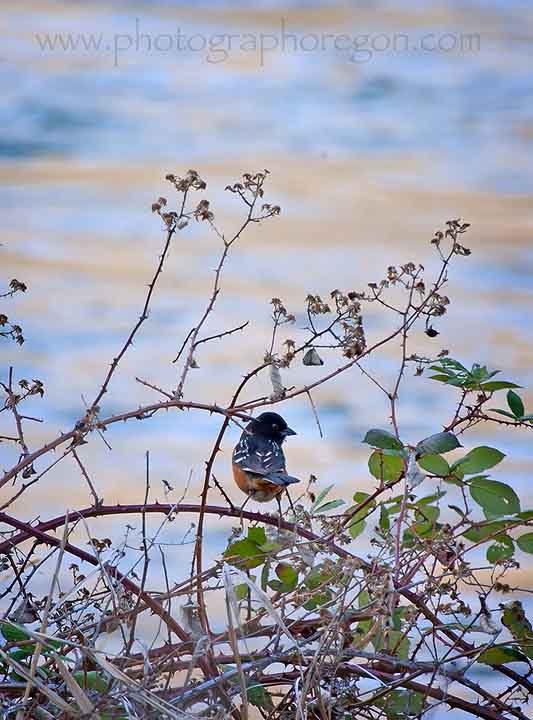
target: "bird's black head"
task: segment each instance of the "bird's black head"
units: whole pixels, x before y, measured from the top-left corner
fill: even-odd
[[[252,420],[249,424],[247,428],[252,434],[256,434],[271,439],[275,440],[281,443],[287,436],[296,435],[296,432],[289,427],[284,419],[279,414],[272,412],[265,412]]]

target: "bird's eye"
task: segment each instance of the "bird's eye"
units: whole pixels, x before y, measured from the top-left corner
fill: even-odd
[[[274,430],[278,430],[278,425],[275,423],[272,424],[272,429]]]

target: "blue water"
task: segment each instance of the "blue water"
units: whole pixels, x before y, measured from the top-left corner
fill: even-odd
[[[368,12],[371,2],[358,5],[366,14],[347,21],[313,22],[312,9],[338,10],[338,3],[255,3],[270,18],[265,27],[246,13],[249,3],[200,3],[180,17],[179,8],[191,9],[186,3],[78,3],[64,15],[33,14],[24,37],[10,39],[11,51],[0,68],[0,77],[7,90],[0,112],[0,120],[7,129],[0,144],[0,157],[9,162],[58,155],[97,162],[111,159],[123,162],[157,161],[184,152],[200,161],[259,149],[272,152],[356,157],[358,153],[397,154],[440,151],[433,182],[453,183],[455,178],[472,189],[522,193],[533,190],[532,166],[522,159],[533,147],[533,85],[531,75],[532,46],[526,18],[532,13],[523,3],[449,3],[450,21],[423,21],[429,9],[422,3],[377,3],[375,21]],[[135,39],[139,32],[150,36],[150,43],[178,29],[187,39],[199,34],[208,42],[221,33],[279,33],[284,7],[310,10],[310,20],[287,20],[287,30],[301,39],[310,33],[330,32],[358,37],[370,34],[370,58],[366,62],[330,45],[316,52],[265,53],[263,67],[258,53],[233,49],[227,62],[208,63],[209,51],[189,51],[194,41],[183,41],[183,49],[158,50]],[[103,35],[99,50],[40,50],[34,33]],[[419,49],[420,39],[429,32],[438,36],[478,33],[480,49],[427,52]],[[391,9],[415,18],[415,26],[396,26],[381,13]],[[197,117],[208,116],[209,137],[196,132]],[[393,35],[407,32],[409,50],[394,46]],[[251,63],[252,71],[241,69],[231,58]],[[212,19],[207,8],[216,7],[220,14]],[[19,17],[14,13],[10,17],[16,30]],[[221,7],[233,12],[225,19]],[[117,53],[116,44],[130,47]]]

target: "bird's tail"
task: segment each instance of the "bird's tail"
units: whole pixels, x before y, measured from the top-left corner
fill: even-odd
[[[276,473],[270,473],[267,478],[273,483],[280,486],[285,487],[291,484],[300,482],[300,479],[286,474]]]

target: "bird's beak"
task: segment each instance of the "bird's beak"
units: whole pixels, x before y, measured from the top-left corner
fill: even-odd
[[[284,438],[285,437],[290,436],[297,435],[296,431],[288,427],[283,431]]]

